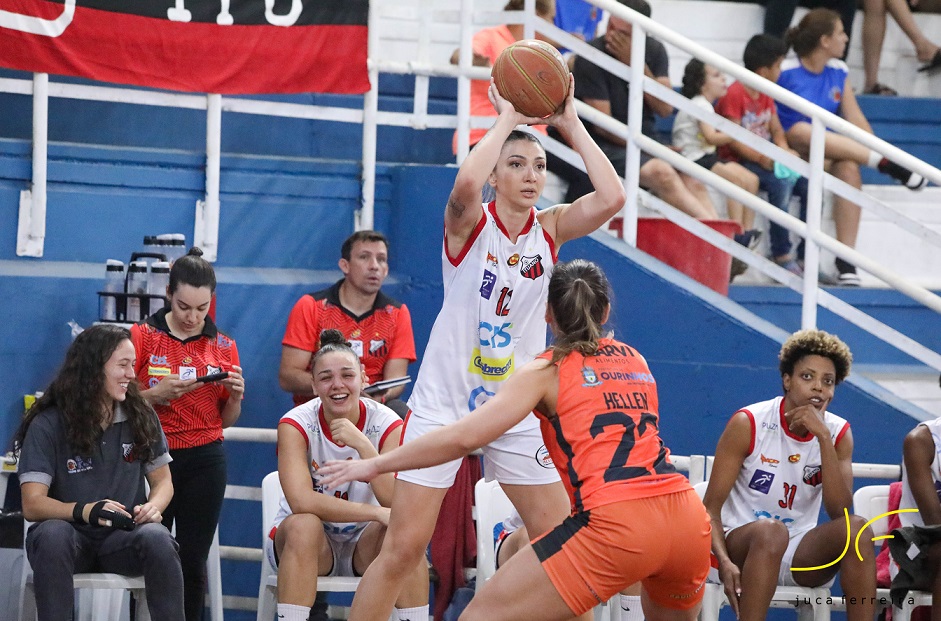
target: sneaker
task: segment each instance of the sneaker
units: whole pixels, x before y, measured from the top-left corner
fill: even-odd
[[[804,275],[803,270],[797,262],[793,259],[789,258],[789,259],[782,261],[774,261],[777,265],[798,276],[801,277]]]
[[[758,229],[751,229],[739,234],[735,234],[733,237],[737,243],[750,249],[754,249],[758,244],[762,234],[762,230]]]
[[[837,284],[844,287],[861,287],[861,281],[857,273],[847,271],[849,272],[843,272],[838,275]]]
[[[883,158],[877,167],[879,171],[899,181],[911,190],[921,190],[926,186],[927,181],[924,177],[905,168],[900,165],[890,161],[886,158]]]

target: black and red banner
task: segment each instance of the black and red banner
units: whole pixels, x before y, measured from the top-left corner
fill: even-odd
[[[180,91],[229,94],[292,93],[311,92],[362,93],[368,90],[367,55],[368,0],[0,0],[0,66],[13,69],[84,77],[106,82],[129,84]]]

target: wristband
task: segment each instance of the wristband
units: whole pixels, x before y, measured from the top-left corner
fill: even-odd
[[[107,501],[102,500],[97,502],[96,502],[90,511],[88,523],[94,526],[100,526],[99,520],[101,517],[101,512],[105,505]]]
[[[74,505],[72,513],[73,522],[79,524],[88,524],[84,519],[83,514],[84,504],[77,501]]]

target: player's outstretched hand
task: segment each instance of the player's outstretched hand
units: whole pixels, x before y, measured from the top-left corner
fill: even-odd
[[[545,124],[547,121],[538,117],[531,117],[524,115],[516,110],[512,103],[503,97],[499,92],[492,77],[491,80],[488,95],[491,102],[499,117],[505,114],[513,114],[516,118],[515,125],[534,125]]]
[[[574,75],[569,74],[569,89],[564,103],[562,107],[552,115],[540,121],[543,123],[554,126],[564,133],[566,133],[573,123],[581,123],[576,110],[574,100],[575,86]]]
[[[739,616],[739,600],[742,591],[741,582],[741,570],[730,560],[720,563],[719,574],[729,604],[737,619]]]
[[[329,461],[317,471],[317,475],[322,477],[321,484],[328,490],[353,481],[371,482],[379,473],[373,459],[358,460]]]

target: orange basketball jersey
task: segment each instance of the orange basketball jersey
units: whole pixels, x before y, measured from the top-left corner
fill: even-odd
[[[546,445],[567,490],[575,513],[619,501],[662,495],[690,489],[687,479],[675,470],[659,435],[658,399],[655,381],[643,357],[633,348],[612,339],[601,339],[596,355],[586,357],[577,352],[570,353],[559,364],[557,413],[537,412]],[[551,359],[551,349],[540,357]]]

